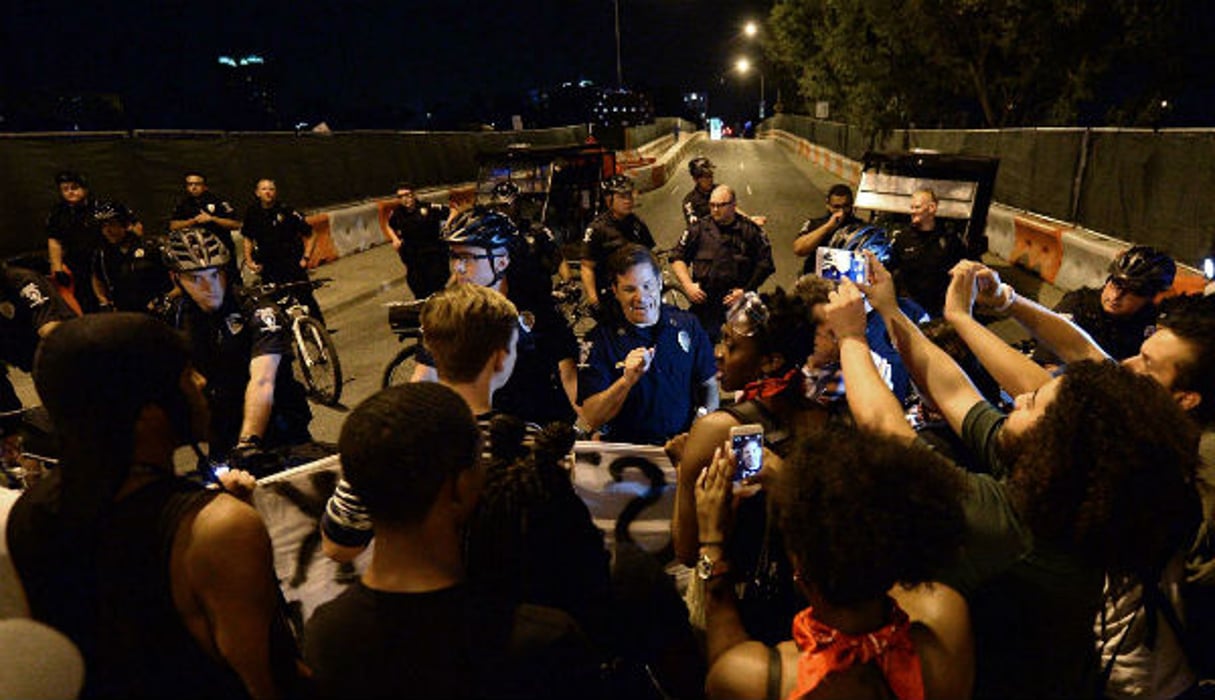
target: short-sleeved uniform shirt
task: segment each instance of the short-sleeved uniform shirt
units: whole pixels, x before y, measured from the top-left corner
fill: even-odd
[[[241,231],[243,236],[255,243],[254,261],[266,267],[279,267],[290,266],[299,271],[299,263],[304,254],[304,239],[312,234],[312,230],[302,213],[283,203],[275,202],[269,207],[264,207],[258,202],[247,208]]]
[[[1144,340],[1156,330],[1157,307],[1151,303],[1145,304],[1138,312],[1127,317],[1114,317],[1105,312],[1101,302],[1102,289],[1085,287],[1067,292],[1053,309],[1057,312],[1066,315],[1087,332],[1098,345],[1112,358],[1119,361],[1137,355]],[[1046,348],[1039,346],[1032,357],[1039,363],[1058,363],[1058,358]]]
[[[582,250],[582,259],[591,261],[595,264],[596,288],[602,292],[609,288],[611,281],[606,268],[608,258],[617,250],[628,244],[639,244],[651,250],[656,244],[654,239],[645,223],[633,213],[617,221],[609,211],[603,211],[597,216],[588,227],[584,235]]]
[[[941,316],[946,292],[950,279],[949,272],[965,255],[965,247],[960,238],[942,222],[938,221],[935,230],[924,232],[908,227],[895,232],[891,246],[890,265],[896,286],[901,294],[914,300],[934,318]]]
[[[238,219],[236,209],[226,200],[208,190],[197,197],[186,195],[175,207],[171,215],[172,220],[181,221],[191,219],[200,213],[205,212],[212,216],[227,219]],[[215,235],[224,243],[235,261],[236,252],[234,240],[231,231],[215,222],[209,222],[201,226]]]
[[[450,210],[446,205],[420,202],[411,212],[400,205],[394,208],[389,218],[388,224],[403,241],[398,254],[407,265],[412,265],[424,258],[439,256],[446,262],[447,250],[440,237],[441,226],[449,218]]]
[[[754,292],[775,270],[770,241],[761,228],[746,217],[736,216],[729,225],[722,225],[710,217],[701,219],[687,229],[672,253],[672,259],[682,260],[689,265],[693,279],[707,295],[707,299],[692,309],[712,339],[716,339],[725,320],[724,296],[735,287]]]
[[[92,270],[93,276],[101,281],[108,298],[117,310],[147,312],[149,303],[172,289],[172,283],[168,272],[163,263],[160,251],[156,243],[129,232],[126,238],[117,245],[103,239],[95,254]]]
[[[820,245],[824,247],[839,247],[831,245],[833,242],[838,243],[837,239],[842,237],[848,232],[865,224],[853,214],[848,214],[840,223],[833,233],[826,238]],[[810,219],[804,222],[797,235],[801,236],[815,230],[829,221],[831,215],[827,214],[819,217]],[[815,274],[816,256],[812,254],[807,257],[803,264],[802,274]]]
[[[0,267],[0,359],[6,363],[28,372],[32,369],[35,351],[39,341],[38,329],[49,322],[70,320],[76,315],[66,304],[45,277],[30,270],[14,266],[4,265]]]
[[[92,253],[102,240],[100,224],[96,221],[93,215],[95,204],[93,198],[87,198],[75,206],[63,201],[58,201],[47,218],[46,227],[47,238],[58,241],[63,248],[66,260],[73,273],[83,278],[88,272],[87,262],[91,261]]]
[[[170,323],[185,332],[191,349],[192,364],[207,380],[205,391],[211,411],[211,455],[224,456],[237,442],[244,415],[244,398],[250,377],[249,364],[254,357],[276,354],[281,356],[275,380],[275,389],[270,421],[261,442],[267,447],[301,444],[312,440],[307,427],[312,417],[304,389],[295,379],[292,372],[292,341],[287,319],[272,301],[229,286],[223,305],[214,313],[204,313],[187,295],[181,298],[170,313]]]
[[[998,452],[998,437],[1006,420],[1004,414],[985,401],[971,408],[963,422],[962,438],[982,473],[966,473],[970,488],[963,505],[968,527],[962,557],[938,578],[967,597],[976,639],[976,657],[985,661],[977,668],[975,698],[1095,697],[1096,693],[1097,660],[1093,627],[1102,597],[1104,572],[1083,562],[1076,553],[1064,551],[1050,543],[1037,542],[1017,513],[1004,481],[1008,474]]]
[[[716,377],[712,343],[694,315],[663,304],[658,322],[653,326],[641,328],[627,322],[601,323],[586,335],[590,344],[588,355],[579,373],[578,392],[580,402],[607,389],[622,376],[623,368],[618,366],[634,348],[655,348],[655,354],[650,368],[632,388],[618,415],[606,424],[605,440],[643,444],[664,444],[667,439],[688,429],[693,419],[702,385]]]

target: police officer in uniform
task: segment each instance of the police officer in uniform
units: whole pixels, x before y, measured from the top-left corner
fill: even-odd
[[[400,203],[394,208],[388,222],[388,233],[392,244],[406,269],[406,279],[411,291],[416,299],[423,299],[445,286],[449,278],[447,250],[441,240],[441,229],[451,216],[451,209],[445,205],[419,202],[411,184],[403,182],[397,185],[396,194]]]
[[[538,296],[533,293],[535,285],[527,285],[524,292],[510,271],[517,263],[522,244],[521,234],[509,218],[499,213],[477,209],[456,220],[445,235],[444,240],[450,251],[452,277],[454,282],[489,287],[505,295],[520,311],[521,327],[514,370],[506,384],[493,393],[493,409],[533,423],[543,424],[553,421],[573,423],[576,417],[578,343],[566,320],[556,309],[551,296]],[[437,381],[433,358],[423,349],[418,354],[414,380]]]
[[[501,181],[492,188],[490,205],[492,209],[508,217],[515,225],[519,233],[511,265],[506,269],[510,287],[515,297],[533,298],[539,301],[551,299],[554,274],[564,280],[572,278],[572,273],[562,254],[560,246],[551,230],[540,222],[530,220],[522,214],[520,204],[520,189],[514,182]]]
[[[711,339],[716,342],[720,335],[727,308],[749,291],[755,291],[775,270],[770,241],[761,228],[748,218],[736,212],[736,195],[730,186],[718,185],[710,196],[711,216],[698,220],[686,230],[672,253],[671,268],[693,305],[692,309]]]
[[[245,292],[228,281],[226,270],[230,262],[226,247],[207,230],[197,227],[170,232],[164,245],[164,256],[173,280],[183,293],[169,309],[166,321],[186,334],[191,350],[191,363],[206,379],[205,391],[211,412],[209,447],[212,460],[228,459],[242,466],[253,467],[253,460],[247,458],[267,450],[312,442],[308,426],[312,416],[303,387],[292,377],[292,357],[290,332],[286,319],[273,302]]]
[[[8,376],[8,366],[14,366],[26,372],[31,371],[38,342],[49,334],[61,322],[77,316],[62,299],[51,283],[43,276],[31,270],[0,263],[0,362],[0,411],[13,411],[21,408],[21,403]]]
[[[315,247],[312,228],[300,212],[278,201],[275,180],[263,179],[258,181],[255,191],[257,201],[246,209],[242,230],[242,234],[246,268],[260,275],[262,282],[278,284],[309,281],[307,272]],[[291,293],[307,305],[312,316],[324,323],[320,308],[310,285],[302,285],[290,289]]]
[[[690,159],[688,166],[690,175],[694,181],[694,187],[683,199],[682,210],[688,229],[699,220],[710,216],[709,198],[715,185],[714,179],[715,165],[706,157],[701,156]]]
[[[201,227],[213,234],[227,249],[229,257],[229,274],[235,280],[238,273],[236,262],[239,258],[231,231],[241,228],[241,223],[237,218],[236,209],[227,201],[209,190],[206,176],[198,171],[190,171],[184,175],[186,195],[175,207],[170,217],[169,230],[174,231],[190,227]]]
[[[102,241],[96,251],[91,269],[91,282],[102,310],[149,312],[157,299],[172,289],[172,283],[161,259],[159,245],[138,235],[132,226],[132,216],[128,208],[117,202],[99,202],[94,211],[94,217],[101,226]]]
[[[618,174],[605,179],[601,185],[606,208],[592,220],[584,235],[580,272],[588,302],[593,306],[598,306],[603,293],[607,299],[611,281],[602,272],[610,255],[625,245],[631,243],[640,244],[652,250],[656,244],[646,224],[632,212],[634,204],[635,190],[632,180],[626,176]]]
[[[77,301],[84,312],[96,311],[99,307],[89,279],[93,255],[100,241],[100,228],[93,216],[95,203],[89,193],[87,182],[79,173],[64,171],[56,175],[55,180],[60,196],[47,219],[46,228],[48,254],[51,276],[61,289],[72,289]]]

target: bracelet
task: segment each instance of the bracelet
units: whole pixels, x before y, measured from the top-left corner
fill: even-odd
[[[259,447],[262,441],[261,437],[257,435],[247,435],[239,438],[237,443],[237,447]]]
[[[994,311],[1000,313],[1006,312],[1016,300],[1016,291],[1007,283],[1001,283],[999,288],[1002,294],[1005,295],[1005,302],[999,306],[993,308]]]
[[[713,546],[724,546],[724,541],[702,541],[698,543],[700,547]]]

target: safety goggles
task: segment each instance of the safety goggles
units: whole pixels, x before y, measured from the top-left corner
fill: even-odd
[[[751,337],[766,328],[770,316],[769,311],[761,299],[758,293],[752,291],[746,293],[730,307],[727,313],[726,324],[736,336]]]

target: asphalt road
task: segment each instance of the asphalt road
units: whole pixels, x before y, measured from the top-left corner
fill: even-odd
[[[685,228],[680,209],[683,197],[693,184],[687,173],[686,160],[698,155],[706,155],[718,166],[716,180],[735,188],[740,207],[748,213],[768,216],[765,229],[772,241],[777,271],[764,287],[790,286],[800,272],[802,260],[791,253],[791,242],[805,219],[824,213],[825,191],[838,180],[832,175],[795,157],[774,142],[734,139],[721,141],[703,141],[689,150],[666,186],[640,196],[637,213],[650,227],[660,247],[674,246]],[[400,263],[389,246],[382,246],[322,267],[317,275],[332,277],[336,283],[317,292],[339,350],[345,382],[342,397],[344,406],[335,408],[314,405],[313,435],[318,440],[336,443],[348,406],[353,406],[378,390],[383,368],[395,353],[399,343],[388,328],[386,303],[409,298]],[[12,370],[15,385],[28,406],[39,403],[27,375]],[[1040,283],[1024,274],[1024,281],[1012,280],[1018,288]],[[1001,261],[992,259],[991,264],[1002,265]]]

